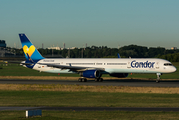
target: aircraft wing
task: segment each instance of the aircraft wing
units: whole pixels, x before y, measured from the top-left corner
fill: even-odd
[[[78,66],[74,66],[68,65],[70,66],[64,65],[53,64],[43,63],[36,63],[42,65],[47,65],[48,67],[52,67],[64,69],[70,69],[72,71],[78,72],[88,70],[97,70],[104,71],[104,68],[100,68],[90,67],[84,67]]]

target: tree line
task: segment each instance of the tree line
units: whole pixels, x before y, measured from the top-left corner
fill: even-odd
[[[53,57],[62,57],[67,58],[65,57],[74,58],[117,58],[117,54],[119,53],[121,57],[122,58],[126,58],[130,57],[135,58],[159,58],[166,59],[172,62],[179,62],[179,49],[175,50],[168,50],[162,47],[149,47],[133,45],[128,45],[130,46],[124,46],[118,49],[119,48],[109,48],[106,46],[98,46],[100,47],[94,46],[83,48],[77,49],[79,48],[73,49],[56,50],[48,49],[41,49],[43,48],[38,49],[40,53],[44,56]],[[21,55],[22,57],[23,53],[22,49],[15,49],[17,57],[19,55]]]

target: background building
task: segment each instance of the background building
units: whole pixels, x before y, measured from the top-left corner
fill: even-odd
[[[6,48],[6,45],[5,40],[0,40],[0,47]]]
[[[172,47],[171,50],[177,50],[177,47]]]

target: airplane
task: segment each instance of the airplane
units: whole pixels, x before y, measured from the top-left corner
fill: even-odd
[[[26,61],[22,61],[21,64],[25,67],[40,71],[40,72],[57,73],[76,73],[80,75],[79,82],[86,82],[88,77],[89,78],[94,78],[96,82],[101,81],[101,83],[104,79],[100,77],[104,74],[109,74],[109,75],[114,77],[123,78],[127,77],[129,73],[154,73],[158,76],[157,77],[156,83],[160,82],[160,76],[164,73],[171,73],[176,71],[176,67],[172,65],[172,63],[166,60],[157,58],[120,58],[119,54],[117,58],[44,58],[30,41],[25,34],[21,33],[19,35],[24,53],[25,55]]]

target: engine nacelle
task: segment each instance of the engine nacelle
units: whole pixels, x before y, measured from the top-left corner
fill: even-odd
[[[120,78],[124,78],[128,76],[128,73],[111,73],[113,74],[108,74],[111,76]]]
[[[99,78],[100,76],[100,71],[96,70],[87,70],[83,72],[82,75],[83,77],[90,78]]]

